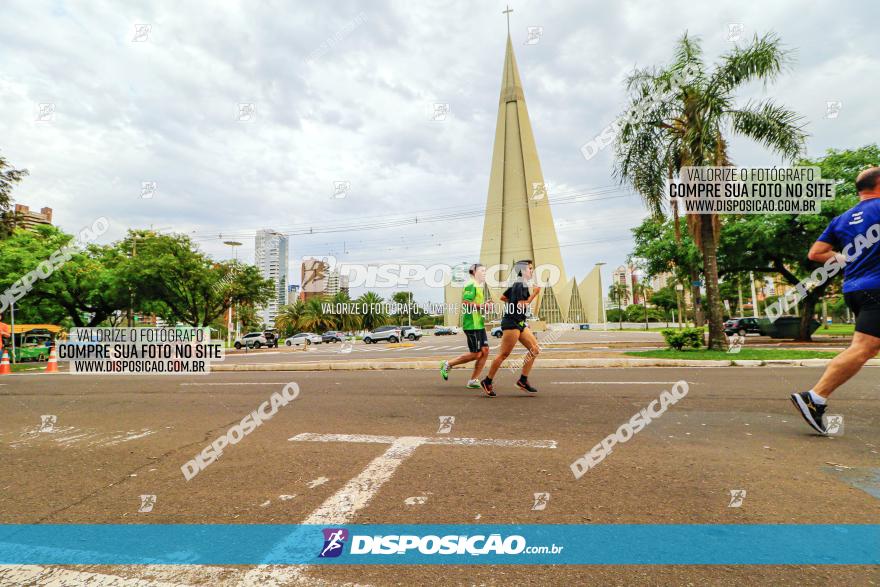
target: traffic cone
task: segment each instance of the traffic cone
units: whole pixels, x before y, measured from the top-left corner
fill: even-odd
[[[2,356],[2,360],[0,360],[0,375],[11,374],[11,369],[8,351],[4,350]]]
[[[50,353],[47,365],[44,372],[47,373],[58,373],[58,367],[57,362],[58,362],[54,345],[50,347]]]

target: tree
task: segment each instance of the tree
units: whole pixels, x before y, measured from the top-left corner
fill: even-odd
[[[684,166],[726,166],[731,164],[725,131],[753,139],[791,161],[803,153],[806,135],[803,130],[801,117],[769,99],[737,106],[733,98],[737,88],[755,81],[773,81],[788,63],[789,56],[775,35],[755,36],[751,44],[728,52],[711,72],[707,70],[699,43],[685,34],[678,43],[672,64],[666,68],[636,70],[627,81],[627,89],[630,93],[629,108],[636,108],[644,115],[624,121],[617,140],[615,172],[621,182],[631,185],[642,197],[650,211],[656,216],[662,215],[665,208],[665,185],[667,180],[677,177]],[[709,314],[709,349],[722,349],[725,345],[716,251],[721,224],[719,215],[693,214],[687,216],[688,229],[701,253]],[[672,99],[656,99],[671,92]]]
[[[835,199],[823,201],[821,214],[781,215],[746,215],[729,218],[722,232],[719,248],[719,264],[727,273],[745,273],[749,271],[765,274],[778,274],[793,287],[820,265],[807,259],[807,251],[832,219],[857,203],[858,199],[854,186],[856,177],[862,169],[880,164],[880,149],[876,144],[852,150],[830,150],[821,158],[800,160],[799,164],[819,167],[823,178],[836,180]],[[799,302],[804,305],[800,314],[801,322],[798,340],[810,340],[810,322],[822,297],[837,277],[808,289],[808,294]]]
[[[280,308],[275,320],[275,327],[281,332],[284,337],[288,337],[299,332],[303,329],[302,323],[305,307],[303,300],[298,300],[291,304],[285,305]]]
[[[609,285],[609,297],[615,304],[620,312],[618,312],[619,325],[619,329],[622,330],[622,323],[624,311],[624,305],[628,300],[629,296],[629,292],[626,286],[620,283]]]
[[[7,238],[0,241],[0,289],[5,290],[33,271],[36,278],[16,304],[16,311],[21,313],[21,317],[41,322],[57,323],[66,315],[72,326],[97,326],[121,309],[128,307],[129,297],[124,275],[125,256],[114,246],[89,245],[84,248],[75,248],[73,241],[74,237],[51,225],[38,225],[31,230],[17,229]]]
[[[346,308],[354,305],[347,292],[340,291],[332,298],[331,303],[334,309],[332,316],[334,324],[334,328],[346,332],[358,330],[361,326],[361,316],[353,311],[353,308]],[[337,312],[336,307],[343,311]]]
[[[258,268],[235,262],[215,262],[199,251],[186,235],[167,235],[141,230],[131,232],[119,245],[128,256],[126,273],[135,301],[135,308],[155,313],[172,323],[181,322],[193,326],[206,326],[233,306],[259,306],[268,302],[275,294],[273,282],[263,278]]]
[[[670,315],[671,311],[677,309],[677,302],[675,290],[673,285],[669,285],[654,292],[650,297],[650,302],[655,306],[662,309],[665,317]]]
[[[359,305],[361,320],[361,328],[370,332],[377,327],[388,324],[389,318],[388,314],[383,310],[384,300],[381,296],[373,292],[365,292],[355,302]]]
[[[328,303],[328,299],[323,296],[312,296],[305,301],[300,323],[300,327],[304,330],[311,332],[322,333],[327,330],[334,328],[336,322],[332,313],[325,312],[324,305]]]
[[[647,300],[653,290],[648,284],[639,282],[633,285],[633,290],[634,296],[638,296],[642,298],[642,302],[644,307],[644,312],[641,314],[644,316],[645,330],[648,330],[648,315]]]
[[[10,211],[12,200],[11,194],[13,186],[21,181],[29,172],[24,169],[15,169],[0,153],[0,238],[7,238],[12,234],[15,223],[15,217],[14,213]]]

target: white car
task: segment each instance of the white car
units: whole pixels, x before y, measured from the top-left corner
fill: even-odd
[[[285,340],[285,345],[289,347],[292,346],[300,346],[304,345],[307,346],[313,344],[321,344],[323,340],[321,336],[313,333],[299,333],[290,337]]]
[[[259,349],[264,346],[269,346],[268,341],[263,332],[250,332],[235,341],[234,346],[237,350],[243,347]]]

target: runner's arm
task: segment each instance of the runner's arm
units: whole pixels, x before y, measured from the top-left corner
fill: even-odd
[[[832,244],[822,241],[816,241],[811,247],[807,255],[810,260],[821,263],[825,263],[828,259],[836,257],[840,264],[846,264],[846,257],[840,253],[834,252]]]

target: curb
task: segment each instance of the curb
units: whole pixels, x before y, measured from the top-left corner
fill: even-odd
[[[619,368],[642,367],[748,367],[771,366],[794,366],[817,367],[827,365],[831,359],[771,360],[693,360],[671,359],[629,358],[614,359],[610,358],[553,359],[549,358],[537,361],[536,366],[540,368]],[[439,362],[434,360],[429,361],[419,360],[406,362],[378,361],[314,362],[212,365],[211,372],[252,371],[332,371],[379,370],[433,370],[438,368]],[[880,359],[871,359],[868,365],[880,365]],[[514,363],[507,360],[501,368],[512,367]]]

